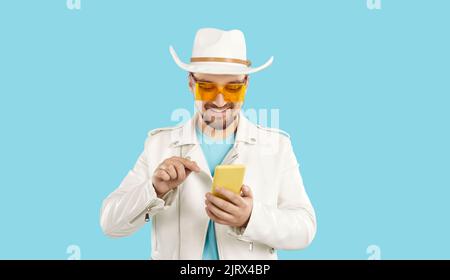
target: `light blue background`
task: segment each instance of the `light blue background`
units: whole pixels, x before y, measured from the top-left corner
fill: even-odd
[[[246,33],[249,58],[258,66],[270,55],[276,56],[273,67],[252,76],[246,104],[247,108],[280,108],[281,128],[290,133],[308,192],[317,212],[318,232],[313,244],[304,251],[280,252],[280,259],[367,259],[366,247],[373,244],[380,247],[382,259],[449,258],[450,252],[449,107],[449,52],[450,0],[421,1],[383,0],[381,10],[367,10],[366,0],[252,1],[131,1],[81,0],[81,10],[67,10],[65,0],[1,0],[0,5],[0,253],[0,259],[67,259],[66,247],[72,244],[81,247],[81,259],[147,259],[150,254],[149,225],[131,237],[116,239],[105,238],[99,226],[99,212],[102,200],[115,188],[133,165],[142,149],[147,130],[174,124],[169,116],[176,107],[192,110],[192,99],[187,89],[185,73],[176,67],[168,52],[168,45],[173,44],[184,61],[189,57],[195,32],[199,27],[240,28]]]

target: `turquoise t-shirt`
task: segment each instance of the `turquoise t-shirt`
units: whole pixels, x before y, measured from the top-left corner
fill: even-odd
[[[226,155],[232,147],[234,143],[235,139],[234,133],[226,139],[213,139],[205,135],[197,128],[196,130],[197,138],[201,146],[203,152],[208,164],[212,176],[214,176],[214,170],[217,165],[221,164]],[[217,246],[215,232],[214,222],[211,219],[209,222],[204,248],[203,253],[203,260],[217,260],[219,259]]]

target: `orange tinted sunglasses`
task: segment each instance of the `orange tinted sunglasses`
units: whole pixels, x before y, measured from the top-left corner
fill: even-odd
[[[244,99],[246,91],[246,84],[247,76],[243,82],[234,83],[229,83],[224,85],[220,85],[214,82],[198,81],[195,77],[191,72],[191,76],[195,82],[195,100],[207,101],[211,102],[215,100],[217,95],[221,92],[226,102],[242,102]]]

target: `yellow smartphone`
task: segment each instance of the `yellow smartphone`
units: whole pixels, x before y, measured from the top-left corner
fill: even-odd
[[[217,165],[215,168],[213,181],[212,188],[212,194],[221,198],[226,199],[222,196],[218,194],[215,190],[216,187],[222,187],[227,189],[237,194],[240,194],[241,188],[243,181],[245,173],[245,165],[239,164],[233,164],[231,165]]]

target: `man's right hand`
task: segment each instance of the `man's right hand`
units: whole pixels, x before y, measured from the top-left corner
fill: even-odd
[[[152,182],[158,197],[160,198],[169,191],[179,185],[189,176],[192,171],[197,172],[201,171],[196,162],[185,158],[175,156],[170,158],[166,159],[161,163],[158,166],[155,170],[152,177]]]

